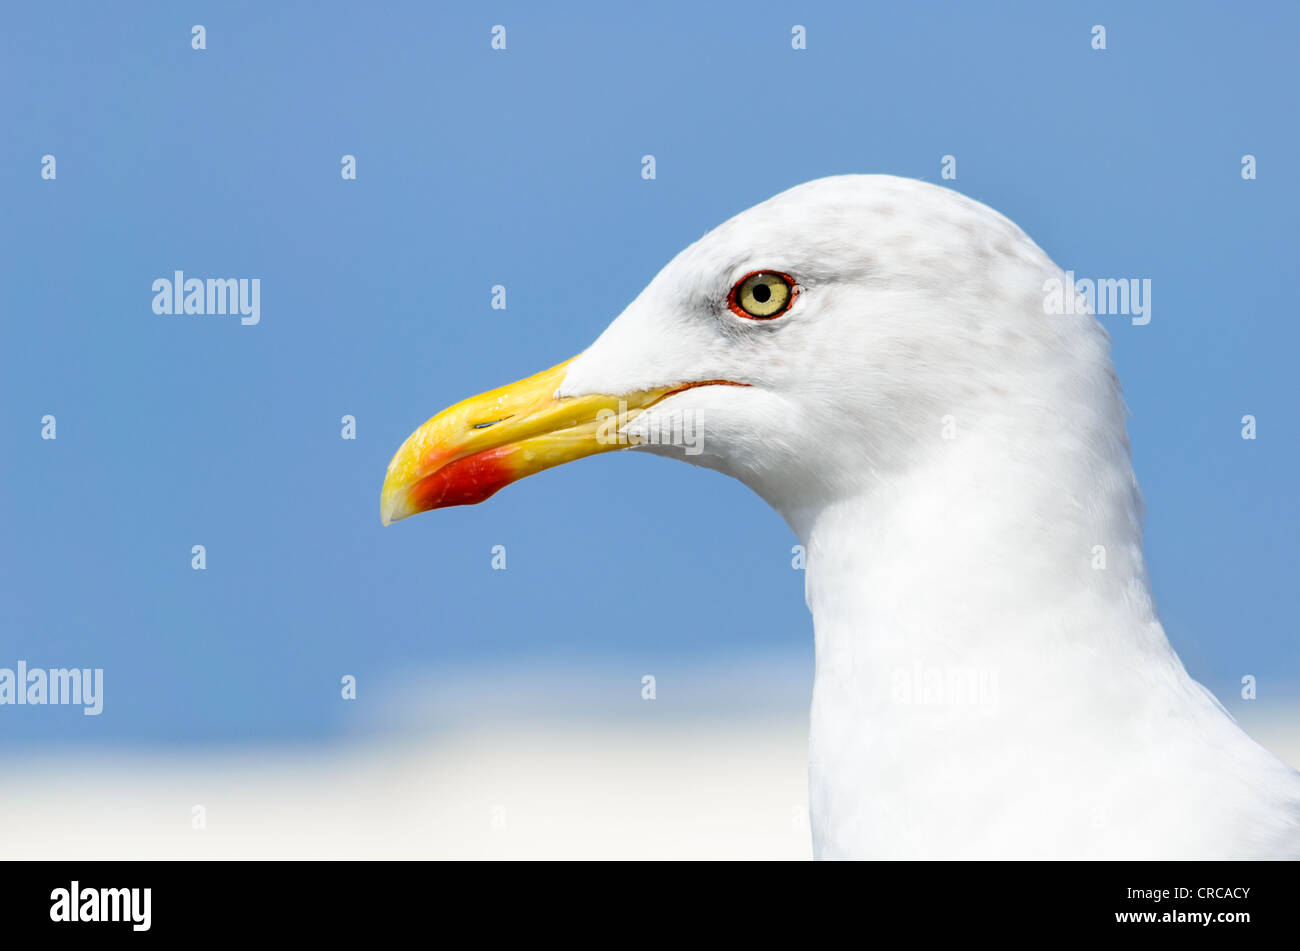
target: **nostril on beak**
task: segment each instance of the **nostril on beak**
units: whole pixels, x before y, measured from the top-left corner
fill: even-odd
[[[513,414],[494,420],[473,424],[473,429],[477,430],[484,429],[511,418]]]

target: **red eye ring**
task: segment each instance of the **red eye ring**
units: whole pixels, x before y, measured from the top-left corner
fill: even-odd
[[[773,320],[785,314],[793,304],[798,295],[799,289],[793,278],[783,272],[767,269],[750,272],[741,277],[732,287],[728,294],[727,301],[729,309],[738,316],[748,320]],[[784,289],[784,299],[779,302],[779,306],[770,312],[757,312],[743,305],[740,295],[748,290],[754,301],[754,307],[765,310],[770,297],[771,283],[754,281],[758,277],[775,278]],[[766,288],[769,296],[760,302],[752,293],[757,288]]]

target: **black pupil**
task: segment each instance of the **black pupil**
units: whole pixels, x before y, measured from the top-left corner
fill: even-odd
[[[769,285],[764,283],[757,283],[752,290],[752,297],[759,303],[765,303],[769,301],[772,295],[771,289]]]

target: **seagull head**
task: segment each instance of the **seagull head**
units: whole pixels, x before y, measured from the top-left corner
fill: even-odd
[[[874,473],[904,471],[935,449],[943,417],[1006,404],[1009,387],[1032,400],[1031,378],[1059,370],[1061,350],[1088,348],[1089,342],[1043,314],[1043,280],[1060,271],[1019,228],[992,210],[951,190],[889,175],[851,175],[816,180],[779,194],[720,225],[673,258],[589,348],[574,358],[526,379],[464,400],[436,415],[410,435],[388,465],[380,512],[384,524],[430,509],[479,502],[521,477],[592,454],[631,448],[671,455],[722,471],[745,482],[794,524],[801,512],[863,489]]]

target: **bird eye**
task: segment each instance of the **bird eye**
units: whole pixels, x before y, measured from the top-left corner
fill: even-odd
[[[728,300],[729,308],[739,316],[751,319],[774,319],[790,308],[796,294],[793,279],[779,272],[759,271],[750,274],[740,280],[731,290]]]

